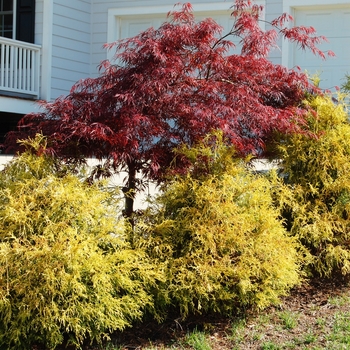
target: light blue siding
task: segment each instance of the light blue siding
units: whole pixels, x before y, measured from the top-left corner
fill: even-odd
[[[45,0],[36,0],[35,9],[35,44],[39,44],[40,45],[42,44],[43,24],[43,1]]]
[[[91,0],[54,0],[53,15],[52,40],[52,69],[51,92],[51,98],[55,98],[63,94],[67,94],[72,86],[77,80],[87,77],[91,75],[91,4]]]
[[[282,0],[266,0],[265,10],[265,14],[266,22],[267,22],[266,29],[271,29],[271,26],[267,23],[269,23],[274,19],[280,16],[283,12],[283,7]],[[277,43],[278,47],[270,52],[270,56],[269,57],[272,62],[277,64],[281,64],[282,58],[282,52],[281,48],[282,44],[281,38]]]

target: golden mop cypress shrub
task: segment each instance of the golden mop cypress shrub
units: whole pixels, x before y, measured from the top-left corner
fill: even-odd
[[[281,147],[283,162],[283,169],[288,185],[279,194],[279,199],[288,227],[293,235],[299,239],[307,250],[311,257],[309,269],[314,274],[328,277],[339,272],[347,276],[350,272],[350,251],[349,247],[350,235],[350,126],[345,104],[339,95],[339,102],[335,102],[331,95],[311,97],[308,103],[316,113],[310,113],[308,121],[308,130],[312,132],[315,136],[303,135],[292,135]]]
[[[208,312],[230,313],[242,307],[263,308],[278,301],[280,295],[284,295],[300,281],[299,268],[300,259],[294,239],[289,237],[278,218],[279,213],[272,204],[271,188],[272,184],[266,177],[252,174],[235,156],[233,149],[226,147],[218,136],[217,144],[213,145],[209,139],[202,145],[190,149],[182,148],[181,152],[192,161],[192,171],[186,175],[176,177],[168,183],[163,192],[157,199],[155,207],[150,210],[147,217],[148,221],[137,227],[138,243],[146,249],[152,258],[167,262],[167,290],[171,301],[180,311],[184,317],[191,313]]]
[[[26,152],[15,158],[0,174],[0,347],[8,349],[29,349],[32,344],[37,343],[43,344],[47,348],[53,349],[65,339],[79,347],[85,340],[100,341],[111,331],[123,329],[136,319],[140,319],[144,307],[151,303],[151,299],[145,290],[147,284],[152,282],[152,269],[142,253],[136,250],[131,250],[126,242],[124,224],[116,219],[115,207],[111,205],[111,199],[107,193],[100,190],[97,186],[85,184],[76,177],[68,174],[59,177],[53,170],[57,168],[57,161],[45,155],[35,156],[30,152]],[[45,147],[45,140],[41,135],[27,144],[36,148]]]

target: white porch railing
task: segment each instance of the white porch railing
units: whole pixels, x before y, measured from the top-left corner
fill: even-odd
[[[30,95],[30,97],[39,98],[40,67],[40,54],[41,48],[40,46],[20,41],[0,37],[0,90],[14,94],[23,95]]]

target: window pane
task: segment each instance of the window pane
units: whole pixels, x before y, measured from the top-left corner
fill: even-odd
[[[4,16],[0,14],[0,36],[4,36]]]
[[[5,11],[12,11],[13,9],[13,0],[0,0],[1,1],[3,6],[2,5],[2,10]]]
[[[12,38],[13,36],[13,0],[0,0],[0,36],[3,36],[8,38]]]
[[[12,32],[13,22],[12,14],[10,15],[6,15],[2,16],[4,17],[4,26],[5,30],[11,30]]]
[[[7,37],[8,38],[12,38],[13,28],[13,23],[12,14],[10,15],[4,15],[3,18],[3,27],[2,25],[3,32],[3,36]]]

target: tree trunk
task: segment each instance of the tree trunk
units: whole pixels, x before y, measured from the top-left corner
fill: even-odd
[[[128,219],[132,226],[133,228],[133,224],[132,215],[134,211],[134,202],[136,191],[136,168],[135,164],[132,162],[127,164],[128,168],[128,178],[126,186],[123,189],[125,200],[125,205],[123,213],[124,217]]]

